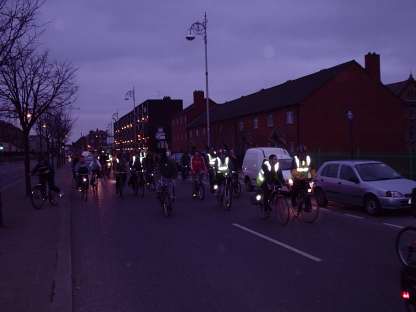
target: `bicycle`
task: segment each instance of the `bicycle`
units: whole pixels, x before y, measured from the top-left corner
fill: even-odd
[[[261,219],[268,219],[273,211],[276,213],[277,220],[281,225],[285,225],[289,222],[290,218],[290,209],[288,201],[287,196],[278,185],[273,185],[271,191],[268,204],[264,203],[264,195],[257,194],[256,200],[259,204],[259,214]],[[267,204],[271,208],[268,212],[266,208]]]
[[[217,185],[218,190],[217,193],[217,200],[220,205],[221,206],[226,210],[231,210],[232,200],[232,196],[231,177],[226,172],[222,182],[219,186]]]
[[[241,184],[239,180],[239,175],[237,171],[233,171],[232,174],[232,189],[233,195],[235,198],[239,198],[241,194],[242,189]]]
[[[196,178],[194,175],[193,180],[194,178],[193,185],[193,189],[192,198],[198,198],[202,201],[205,197],[205,188],[203,182],[203,174],[201,173],[200,172]]]
[[[91,176],[91,180],[90,182],[92,190],[94,195],[97,195],[98,193],[98,174],[97,172],[93,172]]]
[[[89,200],[88,199],[89,183],[89,175],[87,174],[81,174],[79,175],[80,179],[80,185],[81,199],[85,201]]]
[[[58,204],[56,198],[56,192],[50,190],[48,183],[45,181],[46,182],[36,184],[32,189],[31,194],[31,202],[33,207],[38,210],[42,209],[47,200],[52,205],[50,206],[55,206]]]
[[[171,216],[173,208],[173,202],[171,194],[169,187],[169,182],[164,179],[161,179],[160,186],[159,185],[158,195],[160,202],[163,214],[167,217]]]
[[[406,267],[412,268],[416,269],[416,226],[407,226],[399,231],[396,238],[395,246],[396,252],[398,256],[401,263]]]
[[[146,172],[145,176],[145,180],[146,186],[148,190],[148,191],[153,192],[156,190],[156,187],[154,179],[154,173],[152,172]]]
[[[137,196],[139,191],[139,187],[138,174],[136,170],[131,168],[130,171],[130,179],[129,183],[132,189],[135,196]]]
[[[306,223],[314,223],[317,219],[319,217],[320,207],[317,202],[315,197],[313,195],[313,187],[314,185],[312,181],[305,180],[300,188],[295,200],[295,204],[292,208],[292,214],[295,218],[300,219]]]
[[[117,171],[119,172],[115,172],[116,184],[116,195],[117,195],[121,198],[123,198],[123,190],[125,182],[127,172]]]

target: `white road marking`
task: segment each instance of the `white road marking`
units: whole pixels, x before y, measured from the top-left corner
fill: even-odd
[[[279,246],[287,249],[293,252],[303,256],[307,258],[316,262],[322,262],[322,259],[319,258],[307,253],[293,247],[284,243],[278,241],[274,239],[243,226],[235,223],[232,224],[232,225],[256,236],[275,244]]]
[[[342,213],[346,216],[347,216],[358,219],[364,219],[364,217],[359,216],[352,214],[346,213]]]
[[[385,225],[396,228],[401,229],[405,227],[403,226],[401,226],[389,223],[382,223]]]

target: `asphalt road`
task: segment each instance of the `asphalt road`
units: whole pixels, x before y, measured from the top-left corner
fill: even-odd
[[[380,218],[371,218],[357,211],[331,207],[323,210],[317,223],[310,225],[293,219],[285,228],[273,220],[261,221],[246,194],[234,202],[230,212],[221,209],[210,194],[204,201],[190,199],[191,186],[189,182],[177,181],[177,199],[174,206],[174,215],[168,219],[164,217],[154,194],[146,193],[144,199],[135,198],[129,191],[123,200],[114,195],[114,181],[101,182],[98,196],[82,203],[79,193],[74,191],[70,195],[72,210],[72,247],[74,312],[179,311],[249,311],[264,312],[304,311],[405,311],[399,295],[399,264],[394,251],[394,239],[400,227],[413,221],[404,213],[389,214]]]
[[[0,162],[0,191],[4,188],[10,187],[17,184],[18,183],[23,179],[24,175],[24,166],[23,162],[19,161],[17,162]]]

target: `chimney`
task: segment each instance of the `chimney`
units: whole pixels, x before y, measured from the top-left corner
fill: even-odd
[[[380,55],[375,53],[370,53],[369,51],[369,53],[365,55],[365,68],[369,75],[375,80],[379,82],[381,82],[380,65]]]
[[[205,107],[204,91],[199,90],[195,90],[193,93],[193,98],[194,108],[198,113],[198,114],[203,112]]]

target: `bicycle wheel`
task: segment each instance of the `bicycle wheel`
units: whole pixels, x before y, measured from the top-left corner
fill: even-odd
[[[305,198],[304,199],[301,204],[302,204],[301,211],[302,220],[306,223],[313,223],[317,220],[319,216],[320,206],[318,205],[315,197],[311,195],[307,195],[303,197]]]
[[[205,196],[205,188],[203,184],[204,183],[201,183],[198,188],[198,197],[200,200],[204,200]]]
[[[233,186],[233,194],[235,198],[239,198],[241,194],[242,186],[241,188],[241,184],[238,180]]]
[[[397,254],[401,263],[407,267],[416,268],[416,227],[406,227],[400,231],[397,236],[395,245]]]
[[[51,191],[49,191],[49,202],[51,205],[52,206],[57,206],[58,204],[57,197],[56,199],[57,195],[55,192]]]
[[[31,198],[32,205],[36,210],[42,209],[46,200],[42,186],[36,186],[32,189]]]
[[[232,196],[230,188],[227,184],[224,189],[223,200],[223,206],[225,210],[230,210],[231,208],[232,200]]]
[[[276,212],[278,222],[282,225],[284,225],[288,224],[290,217],[290,213],[289,204],[286,197],[282,195],[275,194],[272,202]]]

